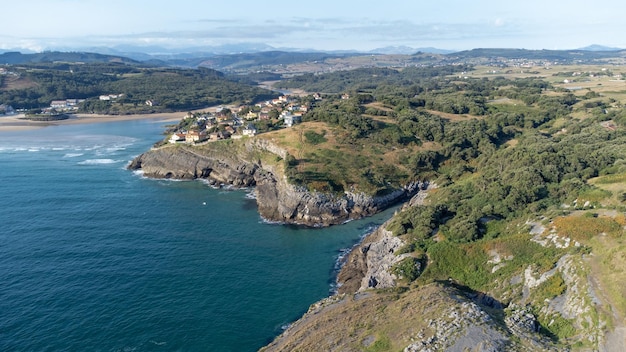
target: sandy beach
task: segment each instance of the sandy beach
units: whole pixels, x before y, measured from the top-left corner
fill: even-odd
[[[0,116],[0,132],[36,129],[49,126],[75,124],[84,124],[134,120],[153,119],[160,122],[179,122],[186,114],[186,112],[176,112],[172,113],[141,114],[133,115],[110,115],[88,114],[72,114],[69,119],[56,121],[32,121],[23,119],[23,114],[8,116]]]

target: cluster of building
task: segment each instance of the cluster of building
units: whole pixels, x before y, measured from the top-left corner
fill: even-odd
[[[15,72],[11,71],[4,67],[0,67],[0,75],[13,76],[19,76],[19,74]]]
[[[266,120],[276,120],[281,121],[285,127],[292,127],[302,121],[302,115],[310,110],[310,105],[304,102],[298,97],[284,95],[278,98],[251,106],[219,107],[213,111],[198,113],[188,113],[183,119],[194,119],[193,127],[186,130],[179,130],[172,134],[169,140],[170,143],[197,143],[207,141],[214,141],[232,138],[241,138],[245,136],[255,136],[259,131],[254,123]],[[314,95],[314,99],[321,99],[320,95]]]
[[[101,95],[99,96],[99,100],[104,101],[108,101],[115,100],[124,96],[124,94],[109,94],[107,95]]]
[[[56,115],[60,113],[73,112],[79,110],[79,104],[83,102],[86,99],[67,99],[63,100],[55,100],[51,101],[50,106],[45,108],[41,109],[40,115]],[[26,111],[25,109],[22,111]]]

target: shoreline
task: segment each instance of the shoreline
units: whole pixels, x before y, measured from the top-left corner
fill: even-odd
[[[30,130],[43,128],[51,126],[83,124],[101,123],[122,121],[143,120],[153,119],[162,122],[178,122],[185,116],[187,112],[174,112],[172,113],[160,113],[148,114],[126,115],[87,114],[83,113],[75,114],[71,114],[69,119],[54,121],[35,121],[23,119],[26,115],[22,114],[0,117],[0,132],[6,132]]]

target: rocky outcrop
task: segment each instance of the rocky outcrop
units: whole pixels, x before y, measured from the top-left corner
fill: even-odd
[[[268,165],[264,165],[258,157],[258,153],[268,153],[283,158],[287,153],[269,142],[253,139],[237,152],[206,148],[201,149],[179,145],[152,149],[134,159],[128,167],[133,170],[141,170],[144,176],[154,178],[189,179],[206,179],[215,184],[225,184],[241,187],[255,186],[255,191],[259,212],[262,217],[270,221],[315,226],[327,226],[372,215],[398,202],[409,198],[421,189],[425,188],[428,184],[420,182],[413,183],[384,196],[374,197],[363,194],[346,192],[340,195],[315,192],[290,184],[285,177]]]
[[[384,225],[366,237],[358,246],[353,249],[339,274],[337,279],[339,284],[338,293],[352,293],[372,288],[385,288],[394,287],[397,278],[391,271],[392,266],[405,258],[406,255],[396,255],[395,252],[404,245],[403,241],[385,229]]]
[[[274,221],[307,225],[312,226],[324,226],[341,223],[351,220],[373,215],[406,198],[425,186],[425,183],[415,183],[382,197],[375,197],[347,192],[341,195],[330,194],[317,192],[309,192],[304,188],[290,184],[283,178],[277,178],[276,175],[266,170],[259,170],[256,175],[256,190],[257,202],[260,214],[265,218]]]
[[[308,312],[300,319],[289,326],[286,331],[261,350],[265,352],[284,351],[355,351],[374,350],[375,344],[388,346],[383,350],[414,352],[455,351],[478,351],[485,352],[508,351],[559,351],[549,340],[535,336],[527,327],[534,328],[532,316],[527,314],[518,314],[511,320],[511,324],[516,324],[514,330],[503,324],[501,311],[485,307],[454,286],[440,282],[417,287],[400,295],[391,291],[368,291],[351,294],[336,295],[312,305]]]
[[[404,241],[385,229],[386,224],[384,224],[372,233],[365,237],[363,241],[354,248],[349,255],[340,272],[337,279],[338,283],[338,293],[352,293],[372,288],[385,288],[394,287],[397,278],[390,270],[395,264],[406,258],[410,254],[395,255],[396,251],[405,245]],[[422,205],[428,194],[428,190],[436,187],[436,184],[420,183],[419,191],[413,196],[409,202],[413,206],[418,206]]]
[[[134,170],[141,170],[144,176],[152,178],[159,178],[189,180],[202,178],[211,180],[215,183],[222,183],[242,187],[255,185],[255,175],[259,166],[254,163],[245,162],[235,157],[218,157],[200,154],[188,148],[178,147],[166,147],[151,150],[135,158],[127,168]]]

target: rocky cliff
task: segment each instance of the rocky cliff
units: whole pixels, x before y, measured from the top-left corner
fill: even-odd
[[[389,288],[395,286],[397,277],[390,270],[395,264],[406,258],[409,254],[396,255],[396,251],[407,243],[384,228],[387,224],[383,225],[367,236],[351,251],[338,276],[338,293],[351,293],[372,288]],[[409,201],[405,206],[422,206],[429,190],[438,187],[433,183],[423,183],[419,190]]]
[[[231,149],[206,147],[200,148],[182,145],[173,145],[153,149],[135,158],[129,165],[129,169],[142,171],[144,176],[152,178],[191,179],[206,179],[215,185],[225,184],[240,187],[254,186],[259,212],[262,217],[270,221],[316,226],[325,226],[342,223],[346,221],[372,215],[398,202],[409,198],[421,189],[425,188],[428,184],[420,182],[413,183],[384,196],[374,197],[358,193],[331,194],[316,192],[310,192],[305,188],[290,184],[282,174],[276,164],[262,161],[273,159],[286,157],[286,152],[268,142],[252,139],[235,146]]]
[[[515,265],[515,257],[524,255],[515,251],[505,255],[494,249],[486,250],[489,259],[483,258],[492,276],[489,289],[484,292],[476,291],[452,279],[426,280],[409,284],[398,280],[392,268],[410,254],[396,254],[405,244],[403,240],[385,229],[385,223],[353,249],[338,276],[339,289],[337,294],[312,305],[307,313],[262,350],[266,351],[322,350],[361,351],[365,350],[439,351],[566,351],[570,349],[584,351],[622,351],[625,342],[623,320],[607,300],[607,287],[603,287],[592,273],[594,260],[605,260],[580,250],[564,251],[569,247],[580,248],[580,243],[543,229],[535,230],[535,224],[522,240],[543,246],[561,250],[554,267],[541,269],[532,261],[523,266]],[[421,191],[406,203],[406,207],[423,205],[428,191]],[[502,252],[505,247],[495,247]]]

